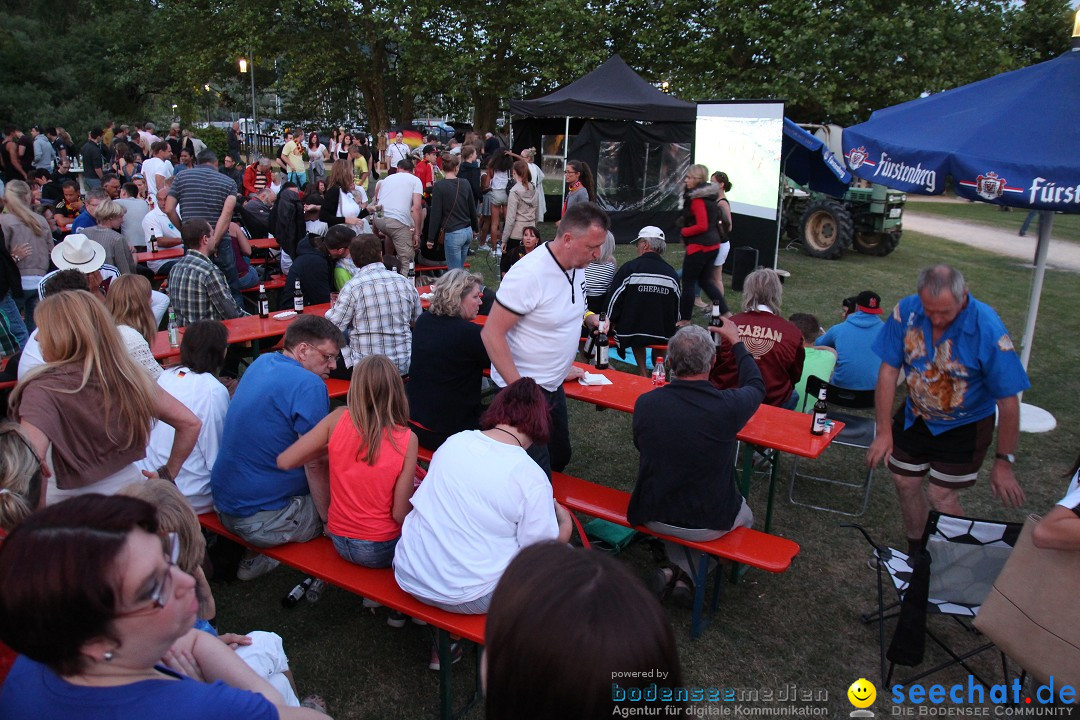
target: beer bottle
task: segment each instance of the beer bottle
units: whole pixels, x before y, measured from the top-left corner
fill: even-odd
[[[415,285],[415,260],[410,260],[407,271],[407,276],[410,281]]]
[[[597,369],[604,370],[609,368],[609,339],[606,324],[606,313],[602,312],[599,315],[598,333],[596,338],[595,365]]]
[[[723,326],[723,319],[720,312],[720,305],[718,302],[714,302],[712,306],[711,316],[709,322],[709,326],[719,328]],[[722,335],[714,333],[714,340],[716,345],[719,346],[722,344]]]
[[[813,435],[819,436],[824,434],[827,414],[826,391],[826,387],[822,387],[819,391],[818,399],[814,406],[813,411],[811,431]]]
[[[149,241],[149,250],[151,253],[155,253],[158,251],[158,247],[156,235],[151,234]]]
[[[296,280],[294,290],[293,308],[296,313],[301,314],[304,312],[304,297],[301,288],[300,280]]]
[[[179,347],[180,343],[179,336],[179,331],[174,312],[170,305],[169,311],[169,315],[167,327],[168,336],[170,347],[175,348]]]
[[[267,293],[266,293],[264,284],[259,284],[258,307],[258,311],[259,317],[264,319],[269,317],[269,303]]]

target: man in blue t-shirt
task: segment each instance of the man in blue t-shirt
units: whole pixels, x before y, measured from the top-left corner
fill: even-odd
[[[329,502],[327,467],[324,459],[293,470],[280,470],[277,465],[277,456],[329,414],[329,399],[324,381],[335,364],[344,339],[339,330],[323,317],[303,315],[295,319],[285,332],[283,352],[260,355],[244,373],[226,415],[220,451],[211,473],[211,486],[215,507],[224,526],[255,546],[269,547],[312,539],[322,533]],[[249,552],[236,576],[242,580],[252,579],[274,568],[278,562]]]
[[[940,512],[963,515],[957,491],[974,484],[993,435],[995,408],[998,414],[997,452],[990,476],[991,489],[1006,507],[1019,507],[1025,498],[1013,472],[1019,429],[1019,393],[1031,386],[1003,323],[993,309],[970,296],[961,272],[945,264],[922,269],[917,282],[917,294],[901,300],[883,326],[872,348],[882,358],[876,389],[877,435],[867,454],[871,467],[886,459],[898,493],[910,551],[920,547],[930,505]],[[908,387],[908,399],[891,418],[898,377],[902,368]],[[929,486],[924,493],[922,480],[929,472]]]
[[[881,298],[871,290],[864,290],[855,297],[856,311],[848,315],[844,322],[834,325],[823,335],[815,340],[814,345],[836,349],[837,359],[830,383],[851,390],[871,390],[876,386],[880,360],[871,348],[882,327],[881,317]]]

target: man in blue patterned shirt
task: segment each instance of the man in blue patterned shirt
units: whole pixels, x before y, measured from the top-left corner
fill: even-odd
[[[901,300],[883,325],[872,348],[882,358],[876,390],[877,435],[867,454],[871,467],[886,459],[898,493],[910,550],[920,545],[930,506],[939,511],[963,516],[958,490],[974,485],[993,435],[996,409],[998,416],[997,451],[990,475],[991,490],[1008,507],[1019,507],[1025,498],[1013,472],[1019,432],[1019,393],[1031,386],[1002,321],[992,308],[970,296],[961,272],[945,264],[922,269],[917,282],[917,294]],[[897,380],[902,369],[908,386],[908,398],[893,415]],[[923,478],[929,474],[929,485],[924,493]]]
[[[202,320],[222,320],[236,318],[247,314],[234,301],[222,272],[212,261],[218,242],[208,220],[194,219],[182,223],[181,234],[186,254],[170,269],[168,281],[168,292],[178,325],[183,326]]]

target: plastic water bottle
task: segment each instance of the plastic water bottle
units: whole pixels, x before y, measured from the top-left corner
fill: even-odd
[[[652,381],[653,385],[661,386],[666,383],[666,372],[663,357],[657,357],[654,366],[652,374]]]
[[[174,348],[178,348],[180,344],[179,331],[174,312],[170,305],[167,329],[170,347]]]

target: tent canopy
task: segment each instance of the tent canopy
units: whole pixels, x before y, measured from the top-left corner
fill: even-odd
[[[527,117],[567,117],[654,122],[695,122],[697,105],[673,97],[660,91],[642,78],[617,55],[613,55],[610,59],[586,75],[546,96],[534,100],[514,101],[510,103],[510,114]]]

